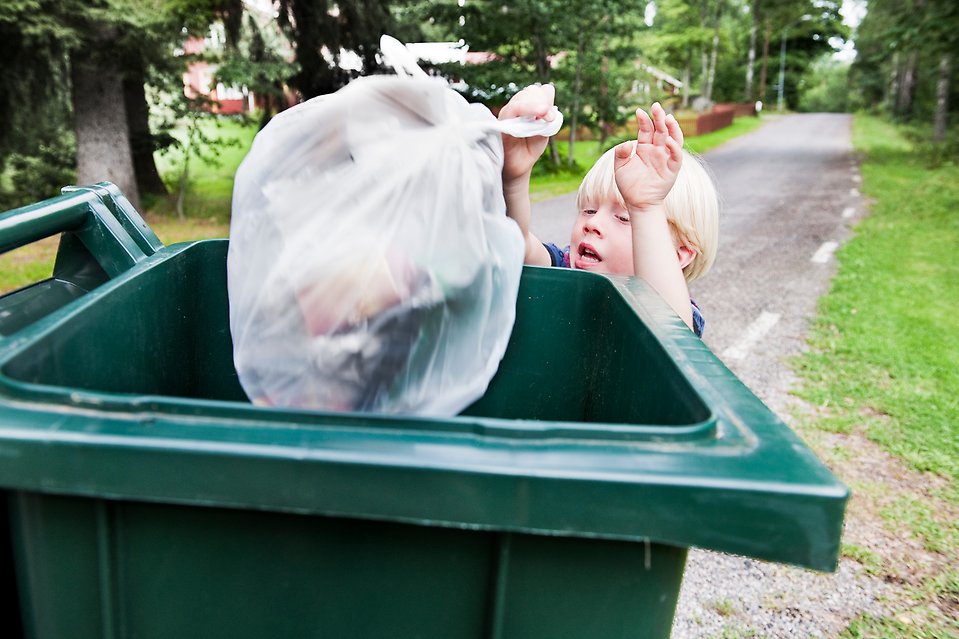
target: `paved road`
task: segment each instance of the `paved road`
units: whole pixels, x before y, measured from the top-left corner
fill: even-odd
[[[769,116],[761,128],[703,155],[715,177],[722,201],[719,254],[711,273],[692,286],[692,294],[703,309],[707,322],[704,342],[762,398],[772,405],[789,384],[788,373],[781,364],[783,357],[801,350],[801,337],[818,298],[826,289],[835,264],[827,242],[842,243],[849,235],[848,227],[863,211],[858,189],[858,169],[851,145],[851,116],[831,114],[805,114],[779,117]],[[541,239],[567,244],[575,213],[575,195],[567,195],[534,205],[533,230]]]

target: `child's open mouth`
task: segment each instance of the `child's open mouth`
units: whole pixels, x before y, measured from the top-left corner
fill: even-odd
[[[578,258],[576,261],[576,268],[586,268],[599,263],[603,260],[591,245],[584,243],[578,246]]]

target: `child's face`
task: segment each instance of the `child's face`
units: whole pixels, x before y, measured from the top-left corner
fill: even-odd
[[[573,268],[611,274],[634,275],[632,231],[627,210],[615,198],[607,197],[600,202],[587,201],[585,207],[581,210],[573,228],[570,246],[570,263]]]

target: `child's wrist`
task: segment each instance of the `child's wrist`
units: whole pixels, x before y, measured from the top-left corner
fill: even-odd
[[[647,216],[651,214],[661,214],[665,215],[665,206],[663,201],[657,201],[637,205],[627,204],[627,210],[630,216],[630,221],[641,216]]]
[[[510,177],[504,176],[503,183],[504,195],[516,194],[520,194],[528,192],[530,187],[531,173],[527,172],[519,176]]]

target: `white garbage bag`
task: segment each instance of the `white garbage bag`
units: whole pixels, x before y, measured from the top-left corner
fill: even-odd
[[[441,80],[425,76],[397,42],[383,42],[390,61],[403,75],[359,78],[336,93],[316,98],[279,114],[257,136],[235,179],[228,263],[228,289],[235,364],[241,384],[253,402],[276,406],[449,416],[458,413],[483,394],[504,353],[512,327],[525,246],[517,225],[505,215],[501,178],[503,158],[501,130],[517,136],[554,135],[563,120],[498,122],[486,107],[468,103]]]

